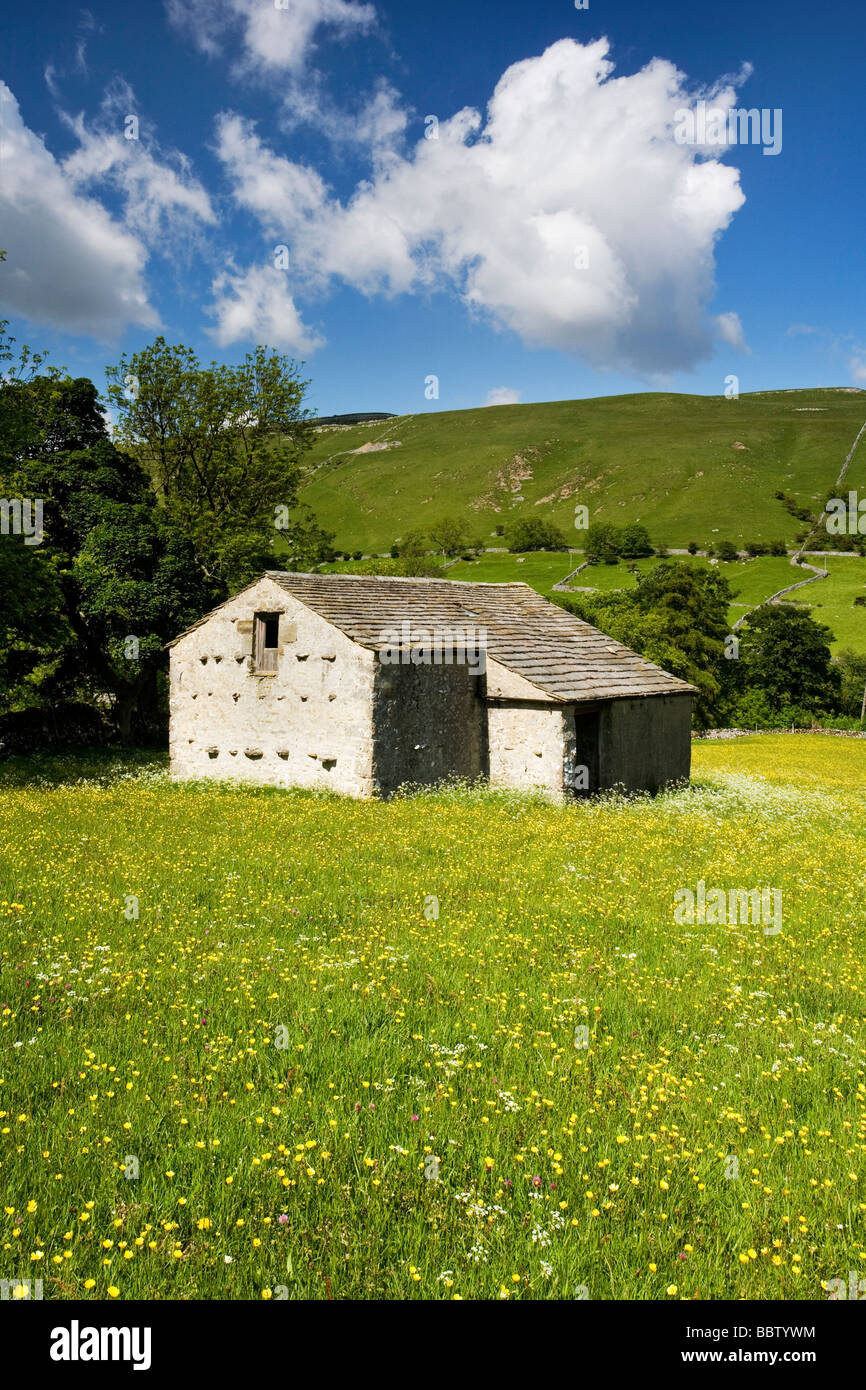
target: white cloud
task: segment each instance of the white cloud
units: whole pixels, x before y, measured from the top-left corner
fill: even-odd
[[[273,348],[304,354],[311,353],[323,345],[324,340],[302,322],[287,283],[286,272],[273,266],[257,266],[240,273],[233,270],[222,273],[213,283],[212,289],[217,298],[206,312],[216,319],[216,326],[210,333],[221,347],[238,341],[253,341]]]
[[[720,326],[706,314],[714,288],[714,242],[744,201],[737,171],[720,163],[713,151],[677,144],[672,137],[676,111],[690,100],[683,75],[670,63],[656,59],[635,75],[615,79],[606,39],[585,45],[563,39],[538,56],[515,64],[500,78],[484,118],[469,107],[439,122],[438,139],[421,139],[407,157],[390,150],[345,205],[335,198],[317,172],[266,149],[250,124],[233,115],[220,118],[217,147],[240,205],[256,214],[266,235],[291,244],[293,263],[316,287],[338,278],[368,294],[456,289],[470,310],[517,334],[525,344],[579,353],[596,367],[626,366],[651,374],[690,367],[711,354]],[[734,100],[734,90],[713,90],[720,105]],[[721,315],[730,336],[735,315]]]
[[[748,351],[741,322],[737,313],[727,312],[715,317],[714,321],[718,339],[730,346],[741,351]]]
[[[138,103],[130,86],[117,80],[105,94],[98,117],[88,125],[82,114],[73,117],[62,111],[59,116],[79,140],[79,148],[63,161],[63,172],[77,189],[102,184],[117,190],[125,202],[125,225],[164,252],[189,239],[197,223],[214,225],[217,219],[206,190],[192,174],[188,159],[177,151],[163,151],[145,123],[136,116]],[[138,138],[125,138],[125,120],[134,115],[139,122]]]
[[[492,406],[516,404],[520,402],[520,392],[516,389],[504,386],[501,386],[490,389],[484,402],[484,406]]]
[[[2,104],[3,176],[0,180],[0,222],[7,261],[0,271],[0,294],[5,310],[70,333],[87,334],[109,342],[130,325],[146,328],[158,327],[159,317],[149,303],[142,273],[147,252],[137,236],[113,219],[98,201],[82,195],[39,137],[24,125],[15,97],[6,85],[0,81],[0,100]]]
[[[280,8],[273,0],[206,0],[165,0],[168,19],[178,28],[189,33],[200,50],[213,58],[228,45],[234,49],[239,37],[241,46],[238,72],[276,73],[280,72],[299,73],[307,63],[318,29],[326,28],[340,38],[369,32],[376,20],[375,6],[357,0],[285,0]]]
[[[852,380],[857,386],[866,386],[866,355],[859,355],[855,354],[849,361],[849,368]]]

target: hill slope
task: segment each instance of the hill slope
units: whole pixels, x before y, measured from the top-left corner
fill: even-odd
[[[866,393],[852,388],[757,393],[729,399],[656,393],[403,416],[352,427],[319,429],[309,460],[309,474],[302,495],[344,548],[385,551],[394,539],[452,513],[476,519],[478,533],[490,545],[496,525],[527,514],[555,521],[578,546],[581,534],[572,527],[576,503],[586,503],[594,520],[642,520],[655,542],[678,546],[717,539],[792,541],[801,524],[772,495],[779,489],[805,503],[822,498],[832,486],[866,415]],[[844,485],[866,493],[866,444],[856,452]]]

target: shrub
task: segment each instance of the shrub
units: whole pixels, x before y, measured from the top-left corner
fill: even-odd
[[[78,703],[60,703],[48,709],[31,708],[0,715],[0,757],[31,754],[65,749],[104,746],[115,737],[113,732],[101,714],[90,706]]]
[[[739,560],[739,553],[737,548],[731,541],[722,541],[717,544],[715,549],[716,554],[720,561],[730,563]]]
[[[540,518],[527,518],[515,522],[507,529],[506,542],[510,553],[520,553],[539,550],[558,551],[567,549],[566,537],[558,527]]]

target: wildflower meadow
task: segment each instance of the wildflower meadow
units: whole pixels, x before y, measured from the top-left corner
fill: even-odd
[[[561,806],[536,798],[460,786],[378,802],[228,785],[172,785],[159,759],[10,759],[0,781],[0,1022],[0,1240],[4,1281],[40,1280],[44,1299],[826,1299],[834,1281],[866,1276],[866,882],[866,742],[805,735],[769,735],[695,745],[692,786],[653,797],[607,798]],[[697,885],[779,891],[780,930],[743,920],[677,922],[674,895]]]

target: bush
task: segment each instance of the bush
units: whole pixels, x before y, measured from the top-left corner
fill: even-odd
[[[71,702],[60,703],[49,709],[30,708],[0,716],[0,758],[68,749],[105,746],[116,737],[107,721],[98,711],[87,705]]]
[[[591,524],[586,533],[585,554],[590,563],[602,563],[615,564],[619,558],[633,559],[646,557],[653,554],[653,546],[646,528],[641,523],[630,523],[622,527],[609,523],[600,522]]]
[[[586,558],[591,564],[605,563],[610,564],[616,564],[619,560],[621,537],[620,528],[609,523],[594,523],[587,529],[584,547]]]
[[[739,558],[739,553],[737,548],[731,541],[720,541],[715,548],[715,553],[720,561],[729,563],[736,562]]]
[[[517,521],[510,526],[506,534],[506,542],[510,553],[521,553],[531,551],[563,551],[567,549],[566,537],[558,527],[539,518],[529,518]]]
[[[696,541],[690,541],[687,546],[687,550],[690,555],[695,555],[698,553],[699,547]]]
[[[652,555],[653,547],[646,527],[638,523],[630,523],[621,529],[620,533],[618,551],[623,558],[642,558]]]
[[[367,558],[354,565],[352,573],[363,576],[424,577],[442,577],[442,566],[433,557],[417,556],[392,557],[388,556],[380,556]]]

